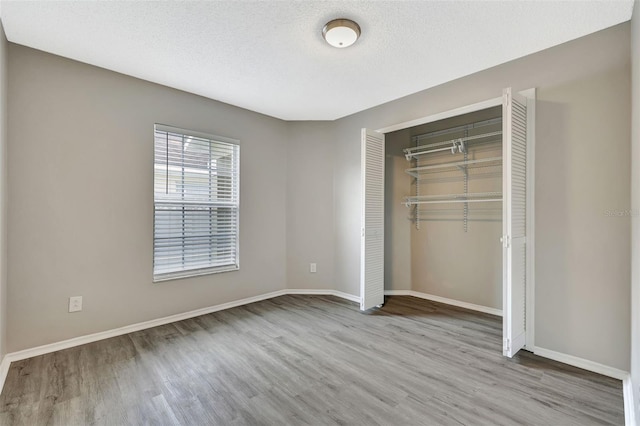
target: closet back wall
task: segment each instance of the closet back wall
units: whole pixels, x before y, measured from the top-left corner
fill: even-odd
[[[286,283],[286,168],[288,127],[286,122],[211,100],[10,43],[9,52],[9,227],[8,352],[14,351],[283,289]],[[152,284],[153,210],[153,123],[162,123],[241,140],[240,271]],[[83,295],[83,312],[67,314],[68,296]]]
[[[390,153],[396,166],[393,173],[386,172],[387,187],[396,188],[403,194],[397,199],[395,192],[392,210],[398,218],[391,225],[393,229],[385,229],[385,236],[391,236],[398,251],[385,256],[385,268],[394,271],[408,269],[410,289],[423,293],[497,309],[502,309],[502,247],[499,239],[502,233],[502,202],[481,203],[468,203],[467,233],[464,229],[463,203],[422,204],[417,206],[420,215],[419,228],[408,219],[414,207],[408,208],[401,203],[406,195],[416,195],[415,180],[403,170],[420,165],[431,165],[463,160],[463,155],[458,153],[454,156],[449,151],[419,156],[419,164],[407,161],[402,150],[396,149]],[[387,139],[399,147],[416,146],[411,137],[468,124],[501,117],[501,106],[388,134]],[[460,194],[464,192],[463,171],[457,170],[419,175],[420,195]],[[501,165],[469,169],[468,193],[502,192],[502,176]],[[497,136],[480,143],[470,142],[467,146],[468,160],[491,157],[502,157],[501,138]],[[463,133],[441,135],[423,140],[418,144],[423,145],[462,137]],[[469,135],[500,131],[503,127],[499,124],[470,130]],[[398,289],[395,282],[386,280],[386,289]],[[408,260],[398,255],[409,250]],[[404,233],[408,222],[410,227],[409,232]],[[396,273],[388,279],[399,278]]]
[[[405,196],[415,195],[416,188],[414,179],[404,171],[416,165],[406,159],[403,149],[415,146],[412,136],[500,117],[502,112],[501,106],[488,110],[388,133],[386,137],[385,202],[385,290],[410,290],[502,310],[502,246],[499,239],[502,233],[502,203],[469,203],[469,214],[468,231],[464,232],[463,204],[433,204],[418,206],[423,211],[419,229],[411,219],[414,207],[404,206]],[[463,193],[462,171],[421,175],[421,195]],[[489,168],[470,170],[469,192],[502,192],[501,165]],[[501,142],[498,136],[493,143],[468,146],[469,159],[485,157],[498,157],[502,155]],[[421,161],[429,161],[434,164],[462,160],[462,156],[453,157],[447,153],[421,157]],[[432,143],[459,137],[455,134],[441,136],[419,144]],[[501,124],[496,124],[488,130],[472,130],[470,134],[501,130]]]

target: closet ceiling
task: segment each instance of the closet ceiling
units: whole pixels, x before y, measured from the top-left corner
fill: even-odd
[[[1,1],[0,15],[10,41],[287,120],[332,120],[384,103],[629,20],[632,12],[633,0],[589,1],[364,1],[198,1],[194,2],[42,1]],[[362,28],[362,38],[351,48],[335,49],[325,43],[321,35],[323,24],[339,16],[356,20]]]

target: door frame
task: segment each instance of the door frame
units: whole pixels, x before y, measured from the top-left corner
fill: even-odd
[[[525,323],[526,331],[526,343],[525,348],[533,353],[535,346],[535,120],[536,88],[515,92],[527,98],[527,206],[526,211],[527,219],[527,232],[526,277],[527,281],[526,294],[526,319]],[[449,118],[490,108],[502,105],[504,97],[500,96],[479,102],[429,115],[415,119],[380,128],[374,131],[381,133],[388,133],[438,121]]]

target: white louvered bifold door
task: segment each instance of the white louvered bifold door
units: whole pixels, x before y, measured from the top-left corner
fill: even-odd
[[[361,236],[361,310],[366,310],[384,303],[384,205],[385,147],[384,134],[363,128],[362,133],[362,223]]]
[[[510,88],[504,90],[503,97],[503,269],[503,355],[513,357],[526,343],[525,323],[526,291],[526,195],[527,180],[526,159],[527,128],[526,99],[511,92]]]

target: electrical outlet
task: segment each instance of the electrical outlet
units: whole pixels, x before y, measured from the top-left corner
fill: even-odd
[[[75,296],[69,298],[69,307],[68,311],[71,312],[69,313],[82,311],[82,296]]]
[[[309,267],[310,273],[316,273],[317,271],[317,264],[315,263],[310,263],[310,269]]]

